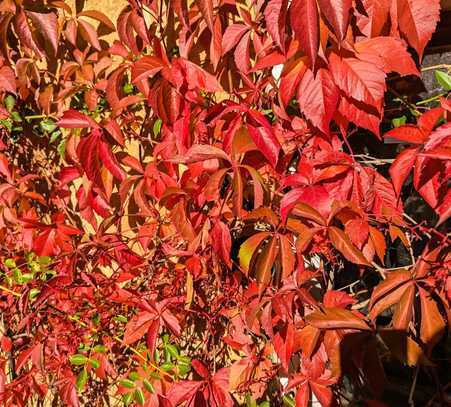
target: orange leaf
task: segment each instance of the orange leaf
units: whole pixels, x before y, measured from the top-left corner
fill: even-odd
[[[313,326],[320,329],[348,329],[371,330],[367,323],[352,312],[348,310],[336,307],[326,308],[322,311],[316,311],[306,316],[306,321]]]
[[[336,227],[332,226],[328,228],[329,238],[336,249],[348,260],[354,263],[364,265],[369,265],[369,263],[362,253],[352,244],[350,240],[343,231]]]
[[[270,242],[264,247],[262,252],[259,256],[257,260],[256,267],[256,279],[258,283],[260,292],[264,290],[269,283],[271,282],[272,268],[276,259],[279,250],[276,238],[272,238]]]
[[[270,236],[270,232],[261,232],[252,236],[243,243],[240,248],[238,256],[241,269],[247,276],[249,273],[250,266],[253,258],[258,248],[263,241],[265,239]]]
[[[438,309],[436,302],[431,298],[429,293],[421,288],[419,289],[421,309],[421,320],[420,335],[421,339],[426,345],[430,349],[438,342],[443,334],[445,327],[445,323]]]

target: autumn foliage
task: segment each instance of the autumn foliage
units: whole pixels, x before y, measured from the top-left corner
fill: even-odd
[[[439,19],[440,0],[131,0],[114,24],[103,12],[56,0],[2,0],[0,6],[0,403],[6,406],[57,405],[77,406],[144,405],[150,407],[308,406],[313,400],[323,405],[408,405],[390,403],[393,377],[401,378],[416,399],[415,384],[428,383],[430,403],[444,401],[443,355],[449,321],[451,291],[448,219],[451,212],[451,103],[445,94],[426,103],[406,98],[392,87],[394,79],[419,77],[422,57]]]

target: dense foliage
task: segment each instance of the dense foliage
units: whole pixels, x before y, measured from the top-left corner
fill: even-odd
[[[443,93],[426,101],[407,99],[391,85],[394,79],[418,77],[422,55],[439,19],[439,0],[130,0],[115,24],[102,12],[56,0],[1,0],[0,13],[0,402],[7,406],[56,405],[235,406],[306,406],[313,400],[324,406],[356,404],[374,406],[407,405],[407,399],[391,405],[393,386],[407,386],[410,403],[420,396],[434,404],[444,402],[443,361],[451,295],[449,239],[446,234],[450,212],[451,128],[450,76],[444,69],[435,73]],[[426,384],[420,395],[415,387]]]

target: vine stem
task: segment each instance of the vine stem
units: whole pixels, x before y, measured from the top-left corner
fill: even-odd
[[[18,293],[2,285],[0,285],[0,290],[1,290],[8,293],[13,295],[17,297],[18,297],[22,296]]]
[[[112,336],[112,340],[113,339],[120,344],[124,346],[131,351],[151,367],[158,371],[158,372],[171,378],[172,380],[172,376],[168,373],[161,369],[157,366],[147,360],[138,350],[131,346],[123,343],[123,341],[120,337],[115,335],[116,336]],[[72,321],[77,323],[79,325],[84,328],[90,329],[88,325],[82,321],[73,316],[69,316],[68,318]],[[91,331],[96,332],[96,331],[91,329]]]
[[[435,65],[428,67],[422,68],[421,71],[424,72],[431,70],[443,68],[447,69],[451,69],[451,65],[449,64],[437,64],[439,65]]]

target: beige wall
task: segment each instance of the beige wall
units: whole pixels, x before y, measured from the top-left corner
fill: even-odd
[[[74,9],[76,3],[80,4],[84,3],[83,10],[98,10],[104,12],[115,24],[117,18],[121,11],[128,3],[126,0],[67,0],[67,3]]]

